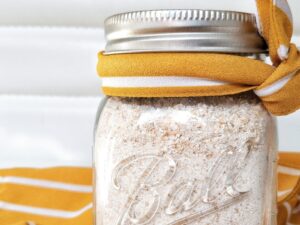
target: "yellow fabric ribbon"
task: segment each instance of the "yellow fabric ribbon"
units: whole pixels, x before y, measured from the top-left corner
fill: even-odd
[[[140,97],[176,97],[199,96],[216,96],[234,94],[252,90],[259,96],[267,109],[274,115],[285,115],[293,112],[300,108],[300,77],[299,73],[300,65],[300,58],[298,50],[294,44],[290,44],[290,40],[292,35],[292,26],[291,15],[286,1],[257,0],[257,5],[260,22],[261,33],[268,43],[271,58],[273,62],[274,66],[267,65],[260,61],[243,57],[225,54],[193,53],[146,53],[106,55],[99,52],[98,72],[102,80],[103,91],[106,95],[115,96]]]

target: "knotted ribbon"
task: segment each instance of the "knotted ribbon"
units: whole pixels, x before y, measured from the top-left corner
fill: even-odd
[[[286,0],[257,0],[258,17],[260,32],[267,42],[273,66],[264,63],[260,61],[235,55],[208,53],[154,53],[120,54],[106,55],[99,52],[98,72],[102,79],[103,92],[107,95],[114,96],[141,97],[177,97],[200,96],[217,96],[241,93],[246,91],[253,90],[260,98],[267,109],[274,115],[285,115],[296,111],[300,106],[300,77],[299,73],[300,65],[300,58],[298,50],[294,44],[290,43],[293,29],[291,12]]]

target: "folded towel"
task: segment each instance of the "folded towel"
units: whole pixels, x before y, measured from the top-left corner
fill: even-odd
[[[92,225],[92,168],[76,168],[66,167],[64,168],[58,168],[38,169],[24,168],[0,170],[0,225],[53,225],[57,224],[62,225]]]
[[[290,224],[296,225],[300,224],[300,153],[280,153],[279,157],[278,176],[279,180],[278,185],[278,211],[279,209],[278,218],[278,225],[292,225]]]

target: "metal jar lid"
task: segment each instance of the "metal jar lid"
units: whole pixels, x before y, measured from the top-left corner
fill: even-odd
[[[210,52],[239,53],[249,54],[254,53],[264,53],[268,50],[264,39],[259,35],[254,14],[230,11],[202,10],[154,10],[152,11],[139,11],[120,14],[109,17],[105,22],[105,28],[107,43],[105,50],[105,54],[127,53],[148,52]]]

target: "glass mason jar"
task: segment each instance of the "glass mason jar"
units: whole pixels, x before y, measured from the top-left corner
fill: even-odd
[[[276,128],[275,121],[252,91],[243,94],[215,97],[133,98],[125,97],[108,97],[100,106],[96,125],[94,151],[95,193],[95,225],[102,225],[239,225],[272,225],[276,224]],[[106,20],[106,33],[108,41],[104,54],[133,54],[139,52],[175,52],[182,51],[215,52],[227,54],[236,54],[261,60],[266,56],[266,47],[256,28],[254,15],[236,12],[199,10],[165,10],[120,14]],[[168,19],[156,19],[168,15]]]

